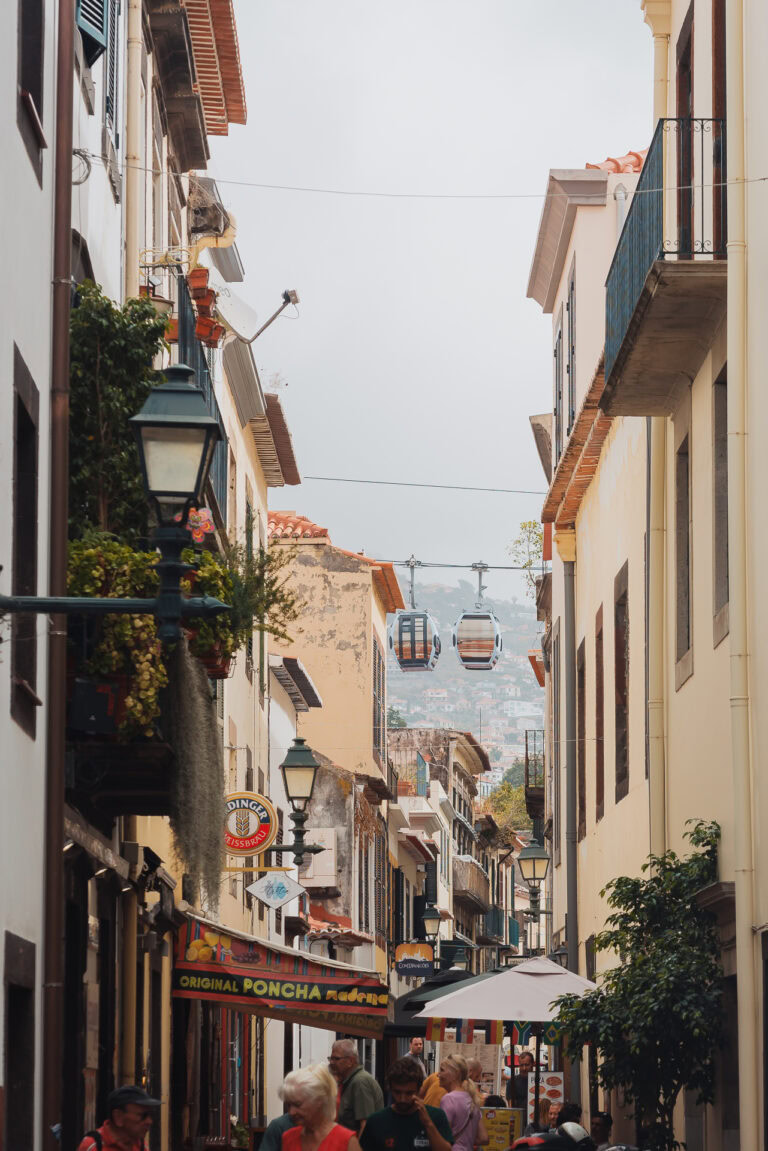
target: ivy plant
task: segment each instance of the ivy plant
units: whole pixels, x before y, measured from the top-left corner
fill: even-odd
[[[602,892],[612,910],[595,942],[597,950],[614,952],[618,963],[602,975],[599,989],[582,997],[564,996],[557,1001],[571,1056],[580,1060],[586,1044],[593,1044],[599,1052],[597,1080],[606,1090],[621,1088],[626,1102],[632,1106],[640,1145],[653,1151],[671,1151],[681,1145],[675,1140],[673,1116],[676,1101],[684,1087],[697,1093],[699,1103],[713,1102],[716,1052],[723,1039],[722,978],[716,917],[697,903],[697,893],[717,879],[717,848],[721,830],[716,822],[691,821],[686,836],[695,851],[682,858],[672,851],[650,856],[639,877],[620,877],[611,881]]]
[[[72,308],[70,324],[70,463],[69,522],[71,538],[79,536],[90,527],[113,533],[132,543],[146,536],[148,509],[142,482],[139,458],[129,418],[139,411],[151,389],[163,376],[153,368],[153,360],[163,347],[166,317],[157,313],[148,298],[130,299],[121,307],[116,305],[90,280],[78,286],[76,306]]]

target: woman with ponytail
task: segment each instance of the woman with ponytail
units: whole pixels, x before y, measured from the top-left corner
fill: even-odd
[[[439,1072],[439,1084],[446,1092],[440,1103],[440,1107],[445,1111],[454,1134],[453,1151],[471,1151],[474,1147],[486,1144],[490,1141],[480,1110],[480,1099],[476,1084],[469,1078],[467,1062],[460,1055],[449,1055],[442,1063]]]

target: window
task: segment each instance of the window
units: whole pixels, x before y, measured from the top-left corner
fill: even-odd
[[[412,905],[411,884],[409,880],[405,878],[405,936],[406,940],[410,941],[412,937]]]
[[[563,445],[563,328],[562,307],[561,307],[556,329],[553,354],[554,358],[554,399],[555,421],[555,466],[559,460]]]
[[[576,321],[575,302],[575,257],[574,255],[569,275],[566,309],[568,316],[568,335],[567,364],[566,368],[568,383],[568,431],[569,435],[575,421],[576,384],[575,375],[575,344],[576,332],[575,325]]]
[[[370,931],[370,884],[369,849],[366,841],[360,838],[359,845],[358,891],[358,911],[359,929],[363,931]]]
[[[676,450],[675,465],[675,585],[676,599],[675,608],[676,670],[676,687],[680,687],[691,673],[692,667],[686,666],[693,663],[690,657],[692,644],[691,625],[691,568],[690,561],[691,541],[689,436],[685,435]]]
[[[114,198],[119,202],[121,191],[121,177],[117,154],[120,148],[120,119],[119,96],[121,80],[119,73],[120,50],[119,43],[120,19],[120,0],[106,0],[106,11],[108,22],[107,49],[104,67],[104,128],[102,136],[102,152]],[[140,154],[146,156],[146,141]],[[142,131],[145,135],[145,126],[142,122]],[[142,184],[143,195],[145,190]]]
[[[577,774],[578,796],[578,840],[583,839],[586,833],[586,718],[585,695],[585,644],[583,639],[579,646],[577,654]]]
[[[76,0],[76,23],[81,32],[85,59],[90,68],[105,50],[107,45],[107,32],[109,19],[108,10],[108,0]]]
[[[602,820],[604,813],[604,658],[603,635],[603,612],[602,604],[597,613],[595,629],[595,800],[596,806],[595,813],[596,821]]]
[[[628,565],[626,562],[614,580],[614,672],[615,694],[615,794],[616,802],[620,801],[628,792],[629,763],[628,756],[629,664],[628,572]]]
[[[5,1060],[4,1074],[5,1092],[5,1145],[9,1151],[20,1151],[34,1145],[35,1059],[35,979],[36,949],[34,944],[6,931],[5,936],[4,979],[5,985],[4,1008]]]
[[[47,146],[43,131],[43,99],[45,16],[44,0],[18,0],[17,116],[17,124],[38,180],[42,187],[42,152]]]
[[[713,532],[714,596],[713,609],[714,615],[713,638],[716,646],[729,631],[728,608],[729,599],[728,546],[728,459],[727,436],[727,375],[725,367],[713,387],[713,497],[714,519]]]
[[[552,751],[551,760],[553,767],[553,855],[555,867],[561,863],[561,757],[560,742],[561,720],[560,710],[561,704],[560,630],[560,623],[559,618],[554,625],[552,645]]]
[[[12,590],[17,595],[35,595],[37,591],[38,496],[37,490],[39,394],[26,364],[14,345],[14,413]],[[37,615],[14,615],[11,627],[11,716],[33,740],[36,733],[36,710],[41,702],[36,693],[37,660]]]
[[[375,635],[373,641],[373,752],[380,757],[383,766],[386,762],[386,713],[385,690],[385,664],[381,648]]]
[[[386,936],[387,891],[386,887],[387,863],[386,837],[382,830],[378,830],[375,840],[374,896],[375,931],[381,937]]]

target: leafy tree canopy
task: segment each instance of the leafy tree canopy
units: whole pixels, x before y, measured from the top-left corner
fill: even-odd
[[[399,710],[392,706],[387,708],[387,727],[397,729],[403,729],[407,727],[406,719],[404,718]]]
[[[532,825],[525,804],[524,786],[514,786],[506,780],[491,792],[488,799],[490,809],[501,829],[510,837],[512,832],[523,829],[529,829]]]
[[[585,1044],[593,1044],[599,1051],[598,1082],[606,1089],[622,1088],[626,1101],[633,1105],[639,1143],[656,1151],[668,1151],[679,1146],[674,1136],[673,1111],[681,1089],[696,1091],[700,1103],[713,1102],[715,1052],[722,1041],[722,974],[715,916],[698,905],[696,894],[717,879],[717,848],[720,832],[718,823],[693,820],[686,836],[695,851],[682,859],[672,851],[649,857],[640,877],[618,877],[603,890],[612,911],[595,943],[597,950],[615,952],[620,962],[601,977],[601,987],[584,997],[564,996],[559,1001],[560,1021],[566,1031],[572,1057],[581,1058]]]
[[[541,569],[543,549],[543,527],[537,520],[521,522],[519,533],[511,543],[507,550],[514,562],[525,569],[526,593],[529,597],[535,599],[536,590],[535,583],[537,573],[535,568]]]

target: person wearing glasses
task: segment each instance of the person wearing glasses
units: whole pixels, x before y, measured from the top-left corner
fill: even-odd
[[[126,1085],[111,1091],[106,1100],[107,1119],[99,1128],[86,1133],[76,1151],[142,1151],[145,1140],[160,1106],[160,1100],[152,1098],[141,1088],[135,1085]]]
[[[360,1136],[370,1115],[384,1107],[383,1092],[377,1081],[360,1065],[356,1043],[350,1039],[341,1039],[333,1044],[328,1061],[332,1073],[340,1085],[340,1092],[338,1114],[338,1123]]]

